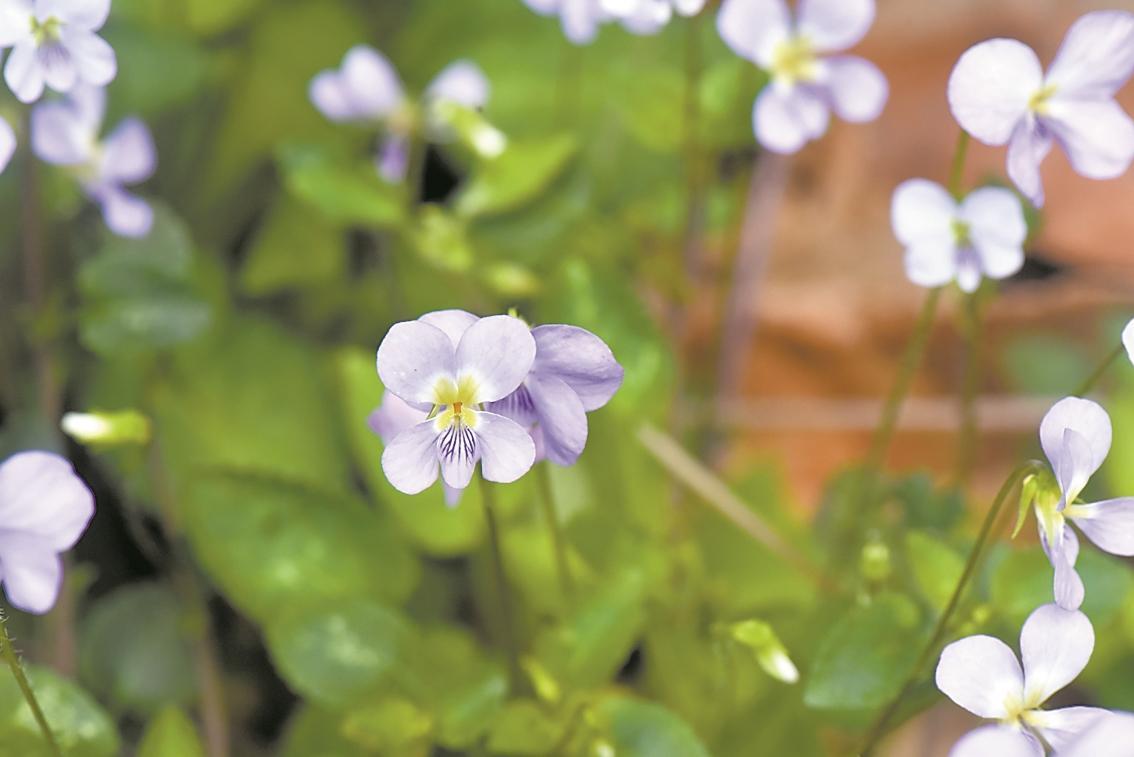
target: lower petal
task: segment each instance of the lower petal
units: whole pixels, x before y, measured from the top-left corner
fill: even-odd
[[[487,480],[499,483],[509,483],[518,479],[528,471],[535,462],[535,447],[532,438],[525,429],[508,418],[488,412],[477,412],[476,434],[479,439],[482,474]]]
[[[586,412],[577,394],[560,378],[533,372],[526,381],[540,426],[543,431],[546,455],[548,459],[557,464],[567,466],[575,464],[585,447],[588,434]]]
[[[904,262],[907,276],[914,284],[925,287],[939,287],[951,281],[957,275],[957,253],[952,240],[948,239],[922,241],[909,247],[906,251]]]
[[[1108,553],[1123,556],[1134,556],[1134,497],[1125,497],[1090,504],[1069,506],[1066,513],[1093,543]]]
[[[48,163],[55,165],[74,165],[87,162],[91,157],[94,136],[76,116],[74,111],[66,102],[52,102],[38,105],[31,111],[31,144],[36,156]]]
[[[1065,523],[1062,527],[1062,538],[1059,545],[1053,546],[1048,542],[1046,533],[1041,530],[1041,540],[1054,568],[1053,591],[1055,602],[1065,610],[1077,610],[1082,604],[1085,594],[1084,585],[1074,566],[1078,552],[1078,541],[1073,532]]]
[[[436,442],[437,456],[440,462],[442,478],[445,484],[455,489],[464,489],[469,485],[477,462],[480,458],[482,451],[479,434],[481,424],[477,423],[477,433],[463,423],[454,422],[437,437]]]
[[[58,595],[62,578],[62,566],[58,555],[45,540],[41,540],[22,534],[9,533],[0,536],[0,563],[3,567],[3,581],[7,595],[12,605],[28,613],[43,614],[52,609]]]
[[[759,95],[755,103],[753,115],[755,136],[762,146],[771,151],[783,154],[795,153],[809,141],[823,135],[826,131],[829,115],[826,104],[798,88],[784,92],[771,83]]]
[[[147,126],[138,118],[128,118],[116,127],[103,144],[104,157],[102,162],[104,178],[111,178],[123,184],[134,184],[147,180],[156,170],[156,154],[152,136]]]
[[[152,227],[153,217],[152,207],[144,200],[123,190],[119,187],[110,187],[97,192],[106,226],[114,233],[120,236],[132,238],[146,237]]]
[[[97,87],[104,87],[114,79],[117,73],[117,63],[114,50],[107,42],[97,35],[89,32],[64,33],[63,40],[73,58],[78,78]]]
[[[1046,121],[1065,150],[1073,167],[1080,175],[1094,179],[1108,179],[1117,177],[1126,172],[1134,158],[1134,120],[1113,100],[1054,102]]]
[[[386,446],[382,456],[382,467],[387,478],[396,489],[407,494],[417,494],[426,489],[436,481],[438,474],[438,459],[435,445],[438,435],[432,420],[422,422],[399,434]]]
[[[949,752],[949,757],[987,757],[992,754],[1001,757],[1043,757],[1044,749],[1034,737],[1018,729],[1000,725],[988,725],[973,730],[961,738]]]
[[[833,109],[843,119],[850,122],[866,122],[874,120],[881,114],[888,98],[888,82],[878,67],[865,59],[854,56],[840,56],[826,60],[829,73],[828,85]]]
[[[34,102],[42,95],[44,87],[44,75],[37,57],[37,49],[34,41],[29,40],[16,45],[9,55],[4,71],[5,80],[12,92],[21,102],[28,103]]]
[[[1117,755],[1116,746],[1134,744],[1134,714],[1107,711],[1105,716],[1094,720],[1081,734],[1059,751],[1060,757],[1100,757],[1100,755]]]
[[[1040,165],[1051,149],[1052,139],[1040,126],[1030,119],[1025,119],[1018,124],[1010,139],[1007,154],[1007,171],[1014,184],[1037,207],[1043,207],[1045,198],[1040,171]]]
[[[1028,723],[1038,729],[1040,734],[1057,753],[1062,755],[1064,748],[1071,744],[1078,737],[1098,723],[1102,719],[1112,714],[1109,710],[1092,707],[1070,707],[1047,711],[1033,711],[1027,715]]]
[[[46,85],[59,92],[68,92],[73,89],[78,79],[78,65],[71,51],[60,42],[40,46],[36,52]]]
[[[403,182],[408,172],[409,156],[409,145],[403,136],[391,135],[382,142],[375,164],[379,174],[387,183],[396,184]]]

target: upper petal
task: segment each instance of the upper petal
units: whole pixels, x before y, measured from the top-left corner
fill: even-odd
[[[511,316],[500,315],[482,318],[466,330],[457,349],[455,365],[458,377],[471,376],[477,381],[477,402],[489,402],[503,398],[515,390],[529,373],[536,353],[536,345],[529,328],[524,322]]]
[[[754,105],[753,118],[755,136],[762,146],[771,151],[783,154],[795,153],[809,141],[823,135],[827,128],[829,117],[828,106],[822,100],[798,87],[785,91],[773,85],[769,85],[759,94]]]
[[[707,0],[672,0],[675,10],[680,14],[684,16],[693,16],[700,12],[706,4]]]
[[[0,530],[0,561],[6,593],[12,605],[29,613],[44,614],[54,606],[62,581],[62,566],[61,561],[54,549],[43,540],[30,535]]]
[[[94,513],[94,498],[87,486],[75,473],[69,461],[53,453],[33,451],[15,454],[0,465],[0,530],[33,535],[57,551],[69,550],[86,528]]]
[[[1005,716],[1011,703],[1021,701],[1023,694],[1023,678],[1019,664],[1013,651],[998,639],[983,634],[960,639],[946,646],[942,652],[935,676],[937,687],[955,703],[976,715],[987,718],[1001,718]]]
[[[1045,198],[1040,169],[1041,164],[1051,149],[1052,139],[1050,132],[1037,124],[1033,118],[1028,117],[1020,120],[1010,139],[1007,154],[1007,171],[1010,178],[1020,191],[1038,208],[1043,206]]]
[[[31,140],[32,148],[38,158],[46,162],[57,165],[74,165],[86,163],[92,156],[95,148],[94,133],[76,117],[74,109],[66,102],[56,101],[38,105],[31,110]]]
[[[438,457],[435,444],[438,434],[434,422],[431,420],[422,422],[400,433],[385,447],[382,457],[382,467],[387,478],[396,489],[407,494],[416,494],[426,489],[436,481],[438,474]]]
[[[15,45],[23,40],[31,38],[31,20],[33,11],[32,0],[0,0],[0,49]]]
[[[17,145],[15,133],[9,123],[0,116],[0,175],[4,172],[14,153]]]
[[[88,30],[95,30],[99,28],[105,23],[110,11],[111,0],[37,0],[37,9],[42,17],[54,15],[63,20],[68,24]]]
[[[1044,749],[1034,737],[1018,729],[1003,725],[987,725],[974,729],[958,740],[949,753],[949,757],[988,757],[992,755],[999,757],[1043,757]]]
[[[1126,172],[1134,158],[1134,122],[1118,103],[1112,100],[1084,101],[1070,100],[1054,97],[1043,122],[1049,127],[1065,150],[1074,169],[1082,176],[1095,179],[1115,178]]]
[[[866,34],[874,20],[875,10],[874,0],[799,0],[797,31],[809,40],[817,51],[826,52],[845,50],[857,44]]]
[[[881,71],[871,62],[855,56],[843,56],[827,59],[826,64],[828,74],[827,85],[834,111],[846,121],[860,123],[874,120],[882,113],[888,97],[888,83]]]
[[[152,176],[156,168],[157,158],[152,136],[147,126],[139,118],[127,118],[115,128],[103,143],[102,178],[124,184],[132,184],[144,181]]]
[[[419,317],[419,320],[434,326],[444,332],[450,339],[455,351],[461,339],[467,329],[478,321],[478,317],[466,311],[458,309],[450,309],[427,313]]]
[[[571,325],[550,324],[537,327],[531,331],[538,349],[532,369],[543,375],[557,377],[566,383],[578,396],[585,410],[589,412],[604,406],[620,387],[623,380],[624,370],[604,341],[585,329]]]
[[[1134,14],[1124,11],[1098,11],[1081,16],[1070,28],[1048,72],[1046,82],[1075,97],[1094,98],[1109,98],[1121,89],[1134,71]]]
[[[404,95],[398,76],[391,63],[378,51],[366,45],[360,45],[350,49],[344,57],[341,72],[346,92],[355,110],[357,118],[381,118],[387,116],[403,102]]]
[[[1122,556],[1134,556],[1134,497],[1123,497],[1089,504],[1068,506],[1066,513],[1088,538],[1100,548],[1109,553]]]
[[[1066,610],[1079,610],[1085,597],[1085,589],[1081,578],[1075,569],[1079,548],[1078,539],[1072,529],[1061,520],[1051,541],[1041,523],[1039,530],[1041,543],[1054,569],[1053,582],[1053,597],[1057,605]]]
[[[377,369],[384,386],[407,402],[432,404],[435,400],[435,389],[439,379],[454,377],[454,348],[448,336],[436,327],[420,321],[408,321],[398,323],[391,327],[378,349],[377,356]]]
[[[1025,704],[1030,707],[1037,707],[1076,678],[1089,661],[1094,645],[1094,630],[1088,618],[1082,612],[1065,610],[1054,604],[1046,604],[1036,609],[1025,622],[1021,632],[1021,653],[1024,672]]]
[[[716,20],[718,31],[723,40],[737,55],[764,66],[770,64],[773,46],[790,34],[790,19],[787,7],[783,0],[724,0]]]
[[[1082,734],[1112,714],[1109,710],[1099,708],[1079,706],[1045,711],[1035,711],[1028,714],[1029,723],[1037,728],[1044,739],[1053,749],[1055,754],[1063,756],[1065,748],[1072,743]],[[1127,742],[1127,747],[1131,746],[1134,742]]]
[[[73,59],[78,80],[97,87],[105,87],[117,76],[117,62],[114,50],[104,39],[90,32],[64,29],[62,39]]]
[[[586,44],[592,41],[596,35],[600,23],[605,19],[605,15],[596,0],[561,0],[560,11],[561,22],[564,33],[568,40],[575,44]]]
[[[1000,279],[1013,275],[1022,267],[1024,260],[1023,244],[1027,236],[1027,225],[1022,205],[1016,194],[1006,189],[995,187],[984,187],[973,192],[962,202],[960,216],[969,226],[969,232],[974,248],[979,256],[983,273],[990,278]]]
[[[535,448],[533,440],[527,431],[510,419],[488,412],[478,412],[476,431],[479,440],[482,474],[486,480],[502,483],[510,483],[520,478],[531,468],[535,459]]]
[[[911,245],[920,241],[953,242],[953,223],[959,211],[957,204],[943,186],[926,179],[917,178],[908,180],[899,185],[892,196],[891,209],[891,221],[894,234],[903,245]]]
[[[1041,446],[1056,473],[1067,499],[1072,500],[1077,496],[1091,475],[1101,466],[1110,449],[1112,432],[1109,416],[1101,406],[1090,400],[1074,397],[1067,397],[1053,405],[1041,422],[1040,431]]]
[[[458,60],[442,70],[429,86],[425,93],[427,97],[437,100],[450,102],[470,108],[482,108],[487,102],[490,95],[490,85],[487,78],[478,66],[467,60]]]
[[[308,93],[310,101],[323,115],[334,121],[347,121],[359,117],[356,111],[355,105],[340,73],[334,70],[326,70],[317,74],[310,83]]]
[[[1042,88],[1043,75],[1040,63],[1034,51],[1023,43],[1010,39],[993,39],[976,45],[965,52],[958,61],[951,74],[948,85],[948,99],[954,116],[963,129],[982,142],[992,145],[1002,145],[1008,141],[1019,121],[1026,115],[1031,97]]]
[[[525,382],[530,394],[544,437],[545,452],[548,459],[557,464],[567,466],[575,463],[585,447],[588,434],[588,426],[585,409],[576,392],[566,383],[555,375],[533,372]]]
[[[1059,757],[1127,757],[1129,753],[1128,746],[1134,742],[1134,715],[1108,711],[1104,716],[1092,721],[1090,725],[1059,752]]]

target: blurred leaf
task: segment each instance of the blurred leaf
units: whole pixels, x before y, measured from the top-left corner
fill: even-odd
[[[299,144],[289,144],[278,150],[278,163],[285,184],[291,195],[315,208],[329,221],[342,224],[379,228],[398,226],[404,219],[403,188],[381,180],[372,162],[342,157],[336,152],[318,146]]]
[[[317,215],[306,212],[305,206],[296,200],[280,194],[276,199],[252,242],[247,261],[241,273],[242,289],[252,295],[273,294],[281,290],[309,287],[313,284],[338,281],[345,273],[345,243],[340,230]]]
[[[472,177],[459,193],[455,205],[457,214],[468,218],[510,211],[534,199],[563,172],[577,149],[577,143],[573,135],[559,134],[551,137],[512,142],[500,156],[478,165]]]
[[[492,753],[512,757],[538,757],[554,753],[555,746],[560,743],[566,730],[566,724],[558,721],[533,700],[514,700],[505,704],[502,710],[493,722],[488,738],[488,748]]]
[[[120,589],[98,601],[84,619],[80,631],[80,658],[83,681],[91,688],[109,697],[119,706],[140,714],[153,714],[168,704],[189,704],[196,692],[191,641],[185,611],[176,597],[167,589],[157,584],[137,583]]]
[[[193,722],[177,707],[165,707],[148,724],[138,749],[138,757],[205,757],[205,749],[200,740]]]
[[[72,682],[45,668],[34,667],[27,670],[33,690],[57,741],[67,757],[113,757],[119,753],[119,738],[113,722],[88,694]],[[44,738],[13,677],[7,673],[0,677],[0,742],[6,755],[22,757],[54,757]]]
[[[613,753],[621,757],[709,757],[709,752],[688,724],[667,709],[654,703],[623,697],[609,697],[597,706],[595,714],[605,727]]]
[[[964,564],[962,557],[936,537],[921,531],[911,531],[906,534],[906,548],[907,558],[913,570],[914,577],[925,596],[938,611],[943,610],[952,595],[963,570]]]
[[[166,25],[157,25],[143,29],[137,26],[125,24],[115,24],[108,29],[107,40],[113,46],[120,61],[130,63],[120,65],[110,93],[114,112],[152,117],[189,100],[204,87],[214,67],[207,52],[194,41],[179,34]],[[119,11],[116,1],[115,14]]]
[[[343,731],[342,724],[343,714],[309,705],[302,705],[290,720],[279,753],[281,757],[374,757],[374,751],[347,738]],[[404,757],[417,757],[411,753]]]
[[[1005,374],[1012,387],[1019,393],[1028,394],[1062,396],[1084,380],[1086,367],[1093,364],[1094,359],[1083,349],[1081,344],[1058,336],[1043,334],[1031,334],[1012,339],[1001,353]]]
[[[441,270],[460,273],[469,270],[474,259],[474,252],[468,241],[464,221],[450,214],[441,206],[434,204],[426,204],[421,207],[412,236],[416,252],[424,261]]]
[[[918,630],[917,610],[908,599],[895,595],[883,595],[867,606],[852,608],[832,624],[816,654],[804,693],[805,703],[812,708],[853,710],[871,709],[881,706],[897,693],[903,679],[909,672],[919,652],[923,634]]]
[[[686,138],[686,127],[684,113],[685,76],[683,72],[670,65],[656,65],[643,68],[630,69],[626,74],[633,80],[630,84],[621,88],[622,96],[614,99],[615,109],[626,129],[637,139],[652,150],[664,153],[675,152],[680,149]]]
[[[214,35],[231,29],[248,17],[262,4],[264,0],[225,0],[221,3],[214,0],[183,0],[183,18],[189,28],[204,36]]]
[[[416,754],[425,754],[430,747],[429,736],[433,725],[431,717],[407,699],[396,697],[384,697],[379,701],[352,708],[345,716],[342,725],[342,731],[351,742],[363,745],[368,749],[376,752],[401,755]]]

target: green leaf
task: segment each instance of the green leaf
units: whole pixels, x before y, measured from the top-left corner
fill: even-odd
[[[399,697],[384,697],[376,702],[369,702],[357,707],[352,707],[345,715],[340,729],[351,742],[365,746],[370,751],[385,754],[408,754],[423,753],[429,748],[429,738],[433,724],[432,718],[409,700]]]
[[[84,682],[94,690],[110,698],[119,706],[140,714],[151,714],[169,704],[188,704],[196,693],[191,643],[186,612],[177,598],[168,590],[158,584],[132,584],[100,599],[83,621],[80,631],[81,672]]]
[[[119,738],[113,722],[88,694],[72,682],[45,668],[32,667],[27,671],[33,690],[57,741],[67,757],[112,757],[119,754]],[[52,757],[53,753],[47,745],[32,714],[12,676],[6,672],[0,678],[0,742],[4,754],[22,757]]]
[[[944,543],[941,539],[921,531],[911,531],[906,534],[907,559],[912,568],[914,577],[925,596],[937,610],[943,609],[951,597],[965,565],[962,557]]]
[[[314,284],[336,282],[344,275],[346,249],[343,237],[339,229],[319,216],[307,212],[304,204],[288,196],[280,195],[276,199],[253,240],[247,261],[241,273],[242,289],[252,295],[273,294],[282,290],[310,287]]]
[[[340,713],[309,705],[303,705],[290,720],[279,753],[281,757],[374,757],[374,751],[347,738],[343,725],[344,716]]]
[[[607,732],[611,751],[620,757],[709,757],[709,752],[689,725],[679,717],[660,705],[630,698],[613,696],[606,699],[597,707],[595,713]]]
[[[415,250],[424,261],[439,270],[460,273],[467,271],[473,265],[474,253],[467,237],[467,231],[464,220],[451,214],[441,206],[436,204],[428,204],[421,207],[412,236]]]
[[[686,126],[678,114],[683,114],[683,101],[686,86],[683,73],[672,66],[653,66],[633,70],[627,74],[632,80],[632,84],[620,88],[623,95],[614,100],[615,110],[626,129],[640,142],[652,150],[663,153],[670,153],[678,151],[685,140]]]
[[[288,191],[297,199],[317,209],[328,221],[340,224],[385,228],[397,226],[404,218],[403,189],[383,181],[378,175],[372,163],[361,159],[348,159],[319,146],[291,144],[278,150],[278,164]]]
[[[221,3],[214,0],[187,0],[183,5],[183,21],[190,29],[203,36],[210,36],[230,30],[247,18],[262,5],[264,0],[225,0]]]
[[[488,748],[491,753],[510,757],[538,757],[553,753],[556,745],[560,743],[566,730],[566,724],[559,721],[533,700],[514,700],[505,704],[491,726],[488,738]]]
[[[183,711],[175,707],[165,707],[148,724],[138,749],[138,757],[205,757],[205,749],[192,722]]]
[[[896,694],[918,655],[922,640],[916,608],[904,597],[890,595],[878,597],[870,606],[852,608],[833,624],[818,648],[804,694],[805,704],[816,709],[854,710],[872,709],[884,704]]]
[[[534,199],[562,173],[577,150],[577,141],[572,135],[561,134],[544,138],[512,142],[501,155],[478,166],[472,177],[458,195],[455,206],[458,214],[468,218],[506,212],[517,208]]]
[[[106,40],[113,46],[120,61],[129,61],[129,65],[120,66],[110,94],[112,107],[120,103],[133,115],[154,116],[188,101],[204,88],[214,68],[210,54],[195,41],[166,26],[155,25],[144,30],[135,25],[118,23],[107,26]],[[117,19],[120,10],[116,3],[114,10]]]

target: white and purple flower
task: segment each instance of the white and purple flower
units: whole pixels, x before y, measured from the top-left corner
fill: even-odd
[[[59,555],[73,546],[86,528],[94,513],[94,497],[66,459],[52,453],[33,451],[16,454],[0,465],[0,576],[8,598],[15,607],[31,613],[44,614],[54,606],[62,581],[62,564]]]
[[[559,16],[564,34],[569,41],[576,45],[588,44],[594,39],[601,24],[611,19],[611,15],[605,6],[611,0],[524,0],[525,4],[536,13],[546,16],[555,15]]]
[[[1035,52],[1024,43],[1011,39],[993,39],[974,46],[962,55],[950,76],[947,99],[960,126],[979,141],[992,146],[1008,145],[1007,170],[1013,181],[1038,208],[1045,200],[1039,167],[1055,142],[1064,149],[1074,169],[1082,176],[1094,179],[1114,178],[1124,173],[1134,159],[1134,122],[1113,97],[1134,72],[1134,14],[1124,11],[1101,11],[1086,14],[1073,24],[1046,75]]]
[[[707,0],[603,0],[603,7],[609,15],[620,21],[627,30],[635,34],[646,35],[655,34],[669,22],[675,12],[682,16],[691,17],[699,13],[705,6]]]
[[[2,174],[6,168],[15,152],[17,145],[16,135],[10,124],[2,117],[0,117],[0,174]]]
[[[873,22],[875,7],[873,0],[800,0],[794,22],[784,0],[724,0],[716,22],[721,37],[734,52],[767,71],[771,80],[756,99],[753,114],[754,132],[759,143],[772,152],[791,154],[826,133],[831,110],[848,122],[868,122],[880,116],[888,96],[888,83],[877,66],[857,56],[825,54],[841,52],[857,44],[864,37]]]
[[[1134,715],[1126,712],[1113,712],[1098,719],[1069,744],[1058,752],[1057,757],[1128,757],[1131,751],[1131,746],[1134,742]],[[997,752],[998,757],[1011,757],[1011,755]]]
[[[974,730],[958,741],[950,753],[950,757],[985,757],[989,755],[1044,757],[1044,742],[1058,753],[1083,733],[1113,713],[1108,710],[1090,707],[1072,707],[1050,710],[1040,709],[1050,697],[1073,681],[1088,663],[1094,648],[1094,631],[1088,618],[1082,612],[1065,610],[1054,604],[1046,604],[1034,610],[1023,625],[1020,641],[1022,666],[1011,648],[998,639],[984,635],[970,636],[949,644],[942,652],[936,672],[936,686],[957,705],[980,717],[998,721],[998,725],[986,726]]]
[[[102,87],[110,83],[118,72],[115,54],[109,44],[95,33],[103,26],[110,12],[111,0],[0,0],[0,48],[13,47],[4,70],[5,80],[15,96],[25,104],[39,100],[46,86],[63,93],[69,92],[79,83]]]
[[[143,122],[135,117],[126,119],[102,142],[98,140],[105,109],[105,90],[79,86],[64,100],[37,105],[32,111],[31,124],[32,147],[36,155],[48,163],[68,167],[78,180],[87,196],[99,205],[107,225],[114,233],[129,237],[139,237],[147,235],[153,222],[153,210],[147,202],[126,190],[127,186],[142,182],[151,177],[156,169],[156,154],[151,134]]]
[[[620,388],[624,372],[608,346],[597,336],[582,328],[566,325],[541,325],[530,330],[537,349],[530,372],[517,389],[506,397],[489,405],[489,409],[512,419],[532,432],[543,455],[556,464],[567,466],[575,463],[585,447],[588,435],[587,413],[603,407]]]
[[[525,323],[510,316],[491,316],[468,323],[469,314],[462,311],[443,311],[392,326],[377,351],[377,369],[385,388],[412,406],[428,412],[427,419],[400,433],[387,445],[382,458],[383,469],[393,486],[406,494],[418,494],[437,480],[439,467],[443,481],[454,489],[466,489],[479,461],[484,479],[509,484],[530,470],[535,458],[535,446],[527,430],[509,418],[481,409],[486,404],[504,398],[517,389],[532,367],[537,345]]]
[[[1126,497],[1091,503],[1079,503],[1078,499],[1093,473],[1099,469],[1109,452],[1112,435],[1111,423],[1106,411],[1094,401],[1069,396],[1055,404],[1044,417],[1040,429],[1041,446],[1051,465],[1051,472],[1037,475],[1034,504],[1041,541],[1054,569],[1054,595],[1056,603],[1067,609],[1077,609],[1082,603],[1084,595],[1083,583],[1074,568],[1079,550],[1079,540],[1066,521],[1071,520],[1099,548],[1109,553],[1122,556],[1134,556],[1134,497]]]
[[[349,50],[344,57],[340,68],[321,72],[310,82],[309,97],[316,108],[332,121],[356,123],[384,127],[387,133],[375,162],[378,172],[389,182],[401,182],[408,168],[410,139],[418,126],[419,116],[414,104],[407,96],[395,70],[387,58],[370,46],[360,45]],[[482,108],[489,100],[490,86],[482,71],[470,61],[458,60],[439,73],[424,93],[424,125],[432,137],[441,140],[450,137],[438,113],[438,107],[448,104],[474,109]],[[485,155],[498,154],[503,148],[503,135],[486,126],[477,132],[476,145]]]
[[[383,444],[388,445],[401,433],[427,420],[430,414],[426,411],[418,409],[410,405],[393,393],[386,391],[383,396],[381,403],[368,417],[367,422],[371,431],[381,438]],[[454,488],[442,481],[445,503],[450,507],[455,507],[460,501],[462,490]]]
[[[1018,272],[1024,263],[1023,245],[1028,233],[1023,207],[1015,194],[1007,189],[991,187],[977,189],[959,202],[942,186],[925,179],[912,179],[901,184],[893,195],[891,217],[895,235],[905,248],[905,268],[910,281],[920,286],[937,287],[955,280],[963,291],[971,293],[979,287],[982,277],[1004,279]]]

